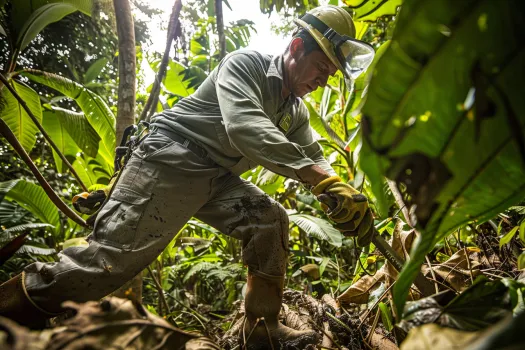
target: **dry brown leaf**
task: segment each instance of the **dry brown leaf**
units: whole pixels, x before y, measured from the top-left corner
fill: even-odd
[[[300,268],[301,271],[307,275],[308,275],[309,278],[313,280],[318,280],[320,277],[320,273],[319,266],[316,264],[308,264],[301,267]]]
[[[200,337],[200,338],[193,339],[189,341],[185,344],[185,350],[220,350],[219,346],[214,343],[209,339],[204,337]]]
[[[338,301],[342,303],[347,303],[366,304],[368,300],[371,291],[377,287],[379,283],[386,280],[389,284],[397,278],[398,273],[390,263],[386,263],[382,268],[378,270],[374,276],[364,276],[351,286],[343,293],[338,297]],[[406,259],[413,243],[415,239],[415,230],[406,231],[402,231],[402,222],[398,219],[391,243],[392,247],[398,254]]]
[[[367,275],[363,277],[353,284],[344,292],[336,299],[341,303],[346,304],[352,303],[361,304],[367,304],[370,293],[374,288],[380,282],[384,279],[384,274],[381,268],[377,273],[372,276]]]
[[[434,273],[439,276],[455,290],[460,292],[468,288],[472,283],[476,276],[482,274],[479,268],[481,264],[478,260],[479,256],[478,251],[480,250],[469,248],[464,248],[454,254],[445,262],[441,264],[432,266]],[[424,270],[426,275],[430,274],[429,268],[425,266]]]
[[[389,339],[382,335],[377,333],[374,333],[371,338],[370,341],[372,348],[376,349],[385,350],[399,350],[398,346],[391,341]]]
[[[214,350],[220,349],[210,339],[201,338],[199,334],[183,331],[173,326],[163,319],[148,312],[140,305],[129,300],[110,297],[99,303],[92,301],[81,304],[67,301],[64,306],[75,310],[76,314],[73,318],[64,321],[64,326],[48,329],[41,332],[32,332],[8,319],[0,317],[0,349],[17,350],[33,349],[38,350],[73,350],[82,349],[103,350],[112,349],[147,350],[155,348],[161,350],[180,350],[184,349],[193,350],[199,349]]]

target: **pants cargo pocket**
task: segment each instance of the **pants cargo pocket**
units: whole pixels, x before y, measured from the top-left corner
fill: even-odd
[[[118,248],[125,250],[133,250],[138,225],[142,217],[151,198],[125,188],[116,188],[104,208],[106,212],[105,217],[95,229],[94,236],[97,241]]]

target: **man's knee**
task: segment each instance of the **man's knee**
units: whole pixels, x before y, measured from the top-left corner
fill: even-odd
[[[275,209],[275,215],[278,219],[279,229],[278,231],[282,241],[285,247],[289,246],[288,245],[289,233],[289,221],[288,214],[283,206],[279,203],[275,201],[274,201],[273,205]]]
[[[248,229],[249,237],[245,237],[243,252],[244,261],[251,269],[273,276],[280,276],[285,273],[288,251],[288,226],[289,222],[286,210],[277,202],[267,197],[266,205],[260,207],[259,215],[251,220],[253,226]]]
[[[282,239],[288,240],[288,234],[289,222],[288,215],[284,207],[276,201],[266,196],[267,202],[259,207],[260,214],[255,218],[254,226],[258,227],[254,234],[262,233],[274,235]]]

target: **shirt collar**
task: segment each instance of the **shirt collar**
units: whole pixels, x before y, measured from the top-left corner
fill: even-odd
[[[281,54],[282,55],[277,55],[272,57],[269,68],[268,67],[267,74],[266,72],[267,77],[275,77],[279,79],[284,83],[283,72],[283,55]],[[293,104],[297,103],[301,99],[291,93],[287,99],[285,99],[285,103],[287,104],[289,103]]]
[[[268,67],[267,74],[266,72],[267,77],[272,77],[271,76],[279,78],[281,80],[283,80],[283,56],[281,55],[277,55],[272,57],[269,68]]]

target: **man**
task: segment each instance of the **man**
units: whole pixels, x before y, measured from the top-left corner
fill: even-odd
[[[300,97],[326,84],[328,77],[341,69],[346,79],[353,79],[368,67],[374,54],[370,46],[354,39],[355,29],[350,15],[340,7],[324,6],[313,10],[296,22],[300,29],[283,55],[272,57],[252,51],[239,51],[229,54],[203,83],[195,93],[154,118],[152,131],[134,152],[107,202],[98,215],[88,247],[74,247],[63,250],[59,264],[36,263],[27,267],[23,273],[0,287],[0,313],[27,325],[63,311],[61,304],[64,300],[84,301],[102,298],[139,273],[160,254],[177,232],[193,216],[242,241],[244,262],[249,268],[245,301],[246,319],[243,337],[250,346],[269,348],[267,327],[273,344],[291,342],[300,347],[316,341],[316,333],[295,331],[278,322],[288,252],[288,217],[283,207],[239,175],[259,164],[274,172],[300,181],[311,187],[316,195],[329,196],[335,205],[327,212],[342,231],[357,236],[359,244],[366,244],[372,217],[365,197],[341,180],[323,157],[321,148],[313,138],[308,119],[308,112]]]

